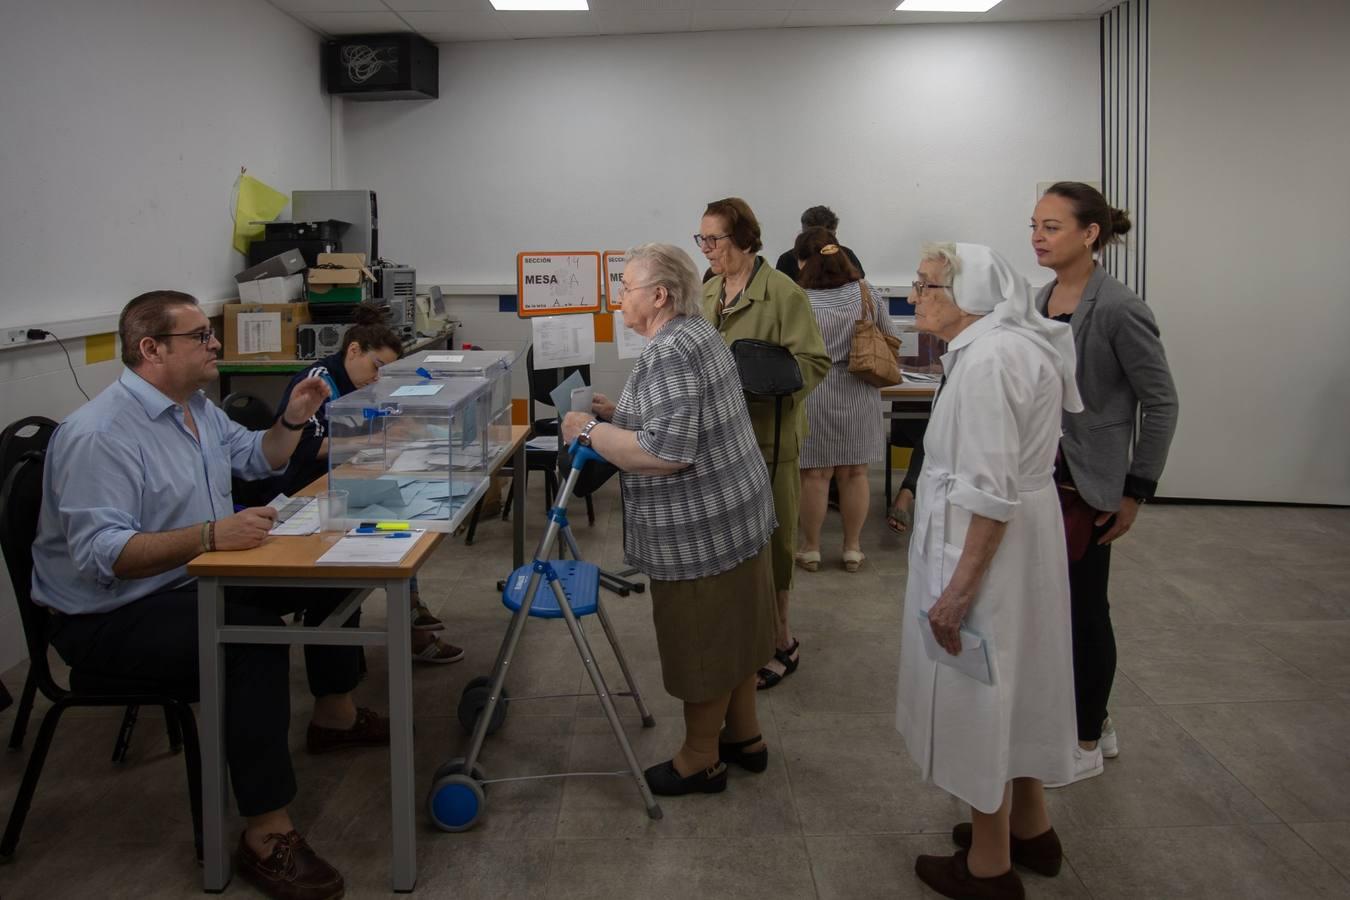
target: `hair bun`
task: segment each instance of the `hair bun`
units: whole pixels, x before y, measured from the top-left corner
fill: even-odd
[[[384,324],[386,320],[386,314],[384,308],[368,302],[363,302],[356,307],[353,314],[353,323],[359,325],[377,325]]]
[[[1129,216],[1129,213],[1125,210],[1112,207],[1110,210],[1111,231],[1113,235],[1123,235],[1129,232],[1133,226]]]

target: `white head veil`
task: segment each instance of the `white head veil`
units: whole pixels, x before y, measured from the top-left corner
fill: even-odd
[[[1059,372],[1063,388],[1063,408],[1070,412],[1080,412],[1084,409],[1075,379],[1076,351],[1070,327],[1041,315],[1035,308],[1030,284],[1000,255],[985,245],[958,243],[956,247],[961,269],[952,280],[955,304],[966,313],[974,315],[990,315],[1005,328],[1028,336],[1052,358]]]

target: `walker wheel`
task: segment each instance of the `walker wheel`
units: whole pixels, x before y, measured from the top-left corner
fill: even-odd
[[[433,823],[442,830],[449,832],[458,832],[467,830],[475,825],[485,806],[485,798],[481,785],[470,776],[462,774],[452,774],[434,782],[427,799],[427,812]]]
[[[486,679],[487,683],[476,683],[481,679],[474,679],[464,690],[457,709],[458,720],[465,732],[470,734],[474,731],[479,715],[487,705],[490,691],[490,679]],[[505,720],[509,701],[509,693],[503,688],[495,708],[486,733],[490,736],[500,729]]]
[[[432,779],[433,784],[451,775],[466,773],[465,764],[467,760],[461,756],[450,760],[438,767],[433,774]],[[476,781],[483,782],[487,780],[486,770],[481,760],[474,763],[472,771],[467,773]]]

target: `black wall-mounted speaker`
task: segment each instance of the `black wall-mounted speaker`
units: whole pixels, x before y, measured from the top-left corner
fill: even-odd
[[[360,100],[434,99],[439,96],[438,47],[418,35],[406,33],[348,36],[326,42],[323,55],[326,86],[329,93]]]

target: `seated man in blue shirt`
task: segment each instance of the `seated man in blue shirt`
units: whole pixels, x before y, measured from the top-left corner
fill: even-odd
[[[263,507],[233,511],[231,473],[250,480],[283,472],[307,421],[329,394],[322,379],[310,378],[295,387],[279,421],[265,432],[252,432],[229,420],[200,390],[217,377],[218,342],[194,297],[158,290],[133,299],[121,313],[118,329],[126,368],[117,381],[69,417],[57,430],[48,449],[38,534],[34,547],[33,598],[53,612],[52,643],[69,664],[94,673],[157,681],[194,698],[198,694],[197,592],[184,566],[205,550],[243,550],[261,545],[275,521],[275,510]],[[224,747],[239,811],[248,821],[235,858],[238,871],[272,897],[327,899],[342,894],[343,876],[316,855],[295,830],[287,811],[297,791],[287,740],[290,716],[288,647],[281,645],[228,645],[225,651]],[[350,693],[359,679],[359,648],[313,646],[304,648],[310,688],[316,699],[307,741],[310,752],[388,742],[388,721],[354,704]],[[321,621],[341,603],[343,591],[237,589],[227,593],[226,620],[232,624],[280,624],[283,613],[304,610],[307,625]]]

